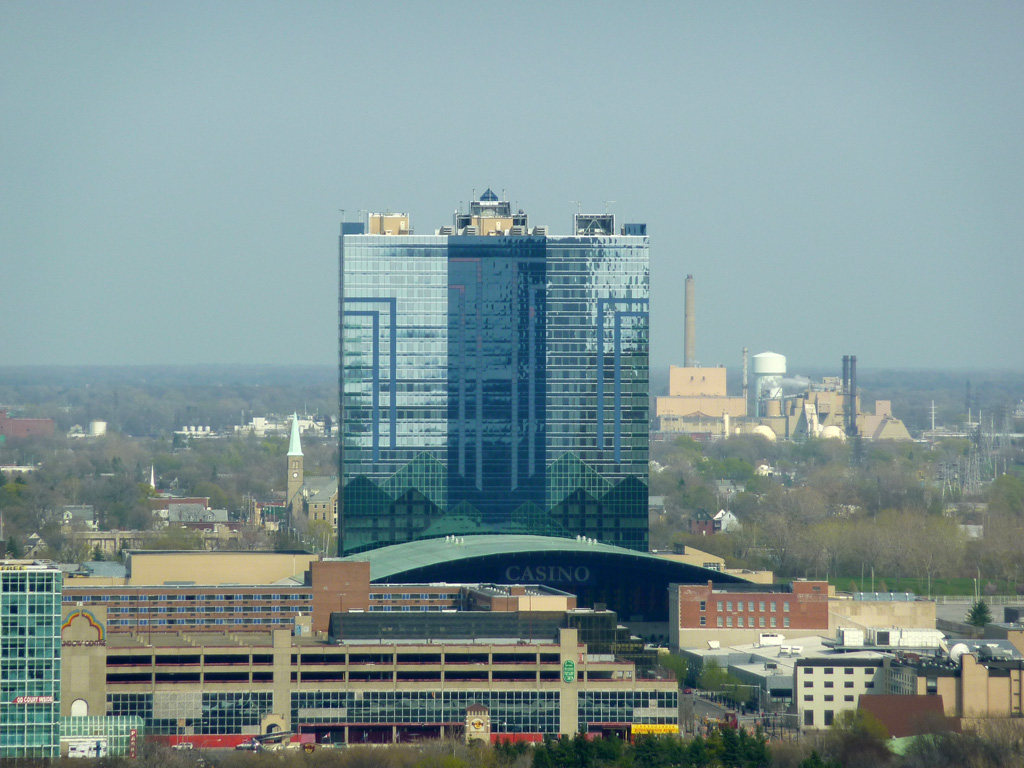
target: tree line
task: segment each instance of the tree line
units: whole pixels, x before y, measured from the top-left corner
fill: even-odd
[[[799,576],[857,578],[875,573],[897,580],[911,576],[929,583],[936,578],[973,577],[980,571],[986,580],[1002,581],[1005,589],[1024,579],[1024,449],[1012,445],[1000,452],[999,474],[985,483],[975,497],[952,492],[942,479],[944,470],[972,447],[966,441],[952,440],[930,447],[917,444],[873,444],[860,446],[820,440],[778,445],[754,436],[703,445],[684,437],[652,450],[651,493],[665,497],[664,512],[651,520],[652,546],[669,549],[687,544],[725,558],[727,566],[771,569],[783,578]],[[699,508],[712,512],[728,507],[740,521],[743,529],[709,536],[689,535],[687,522]],[[773,468],[772,477],[756,475],[756,466],[765,462]],[[725,482],[741,488],[735,495],[720,492]]]

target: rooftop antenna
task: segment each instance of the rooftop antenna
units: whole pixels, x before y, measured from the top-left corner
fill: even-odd
[[[608,200],[606,201],[605,202],[605,212],[606,214],[610,211],[608,210],[610,205],[616,203],[617,201],[612,200]]]

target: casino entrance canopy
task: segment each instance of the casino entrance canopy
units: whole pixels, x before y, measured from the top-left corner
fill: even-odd
[[[371,583],[456,583],[541,584],[578,595],[578,606],[592,608],[599,602],[617,612],[622,622],[667,622],[669,618],[668,601],[668,584],[722,584],[747,583],[739,577],[619,547],[574,539],[524,535],[482,535],[423,540],[389,546],[348,556],[343,560],[369,562]]]

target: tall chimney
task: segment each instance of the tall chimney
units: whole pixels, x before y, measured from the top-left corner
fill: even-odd
[[[748,351],[747,347],[744,347],[742,353],[742,366],[743,370],[742,377],[742,390],[744,406],[744,416],[746,416],[749,410],[748,387]]]
[[[687,275],[685,282],[684,359],[684,366],[689,367],[695,367],[695,300],[694,279],[692,275]]]
[[[849,388],[847,412],[849,420],[848,435],[852,437],[857,434],[857,415],[856,404],[857,400],[856,367],[857,356],[850,356],[849,361]]]

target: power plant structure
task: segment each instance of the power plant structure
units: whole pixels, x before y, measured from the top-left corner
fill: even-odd
[[[729,432],[728,424],[730,419],[741,419],[747,415],[747,403],[746,394],[742,397],[731,397],[727,394],[726,371],[725,367],[701,367],[696,363],[695,296],[695,284],[693,275],[687,275],[685,285],[684,330],[684,367],[671,366],[669,376],[669,395],[656,398],[656,412],[664,431],[683,432],[701,432],[717,430],[720,434]]]
[[[781,415],[782,381],[786,373],[786,359],[784,355],[768,351],[753,356],[753,370],[755,381],[756,415],[760,417]]]
[[[877,400],[873,413],[862,411],[857,387],[857,357],[845,354],[842,359],[842,377],[826,377],[814,383],[805,380],[786,391],[787,360],[784,355],[771,351],[755,354],[749,360],[749,371],[753,376],[752,387],[748,386],[748,349],[743,347],[742,397],[728,396],[725,366],[703,367],[696,363],[695,286],[693,275],[687,275],[685,285],[684,330],[684,367],[670,366],[668,396],[658,396],[655,401],[658,430],[665,433],[677,433],[712,439],[742,434],[758,434],[770,440],[811,438],[843,440],[858,436],[874,439],[911,440],[904,423],[892,415],[890,400]]]

